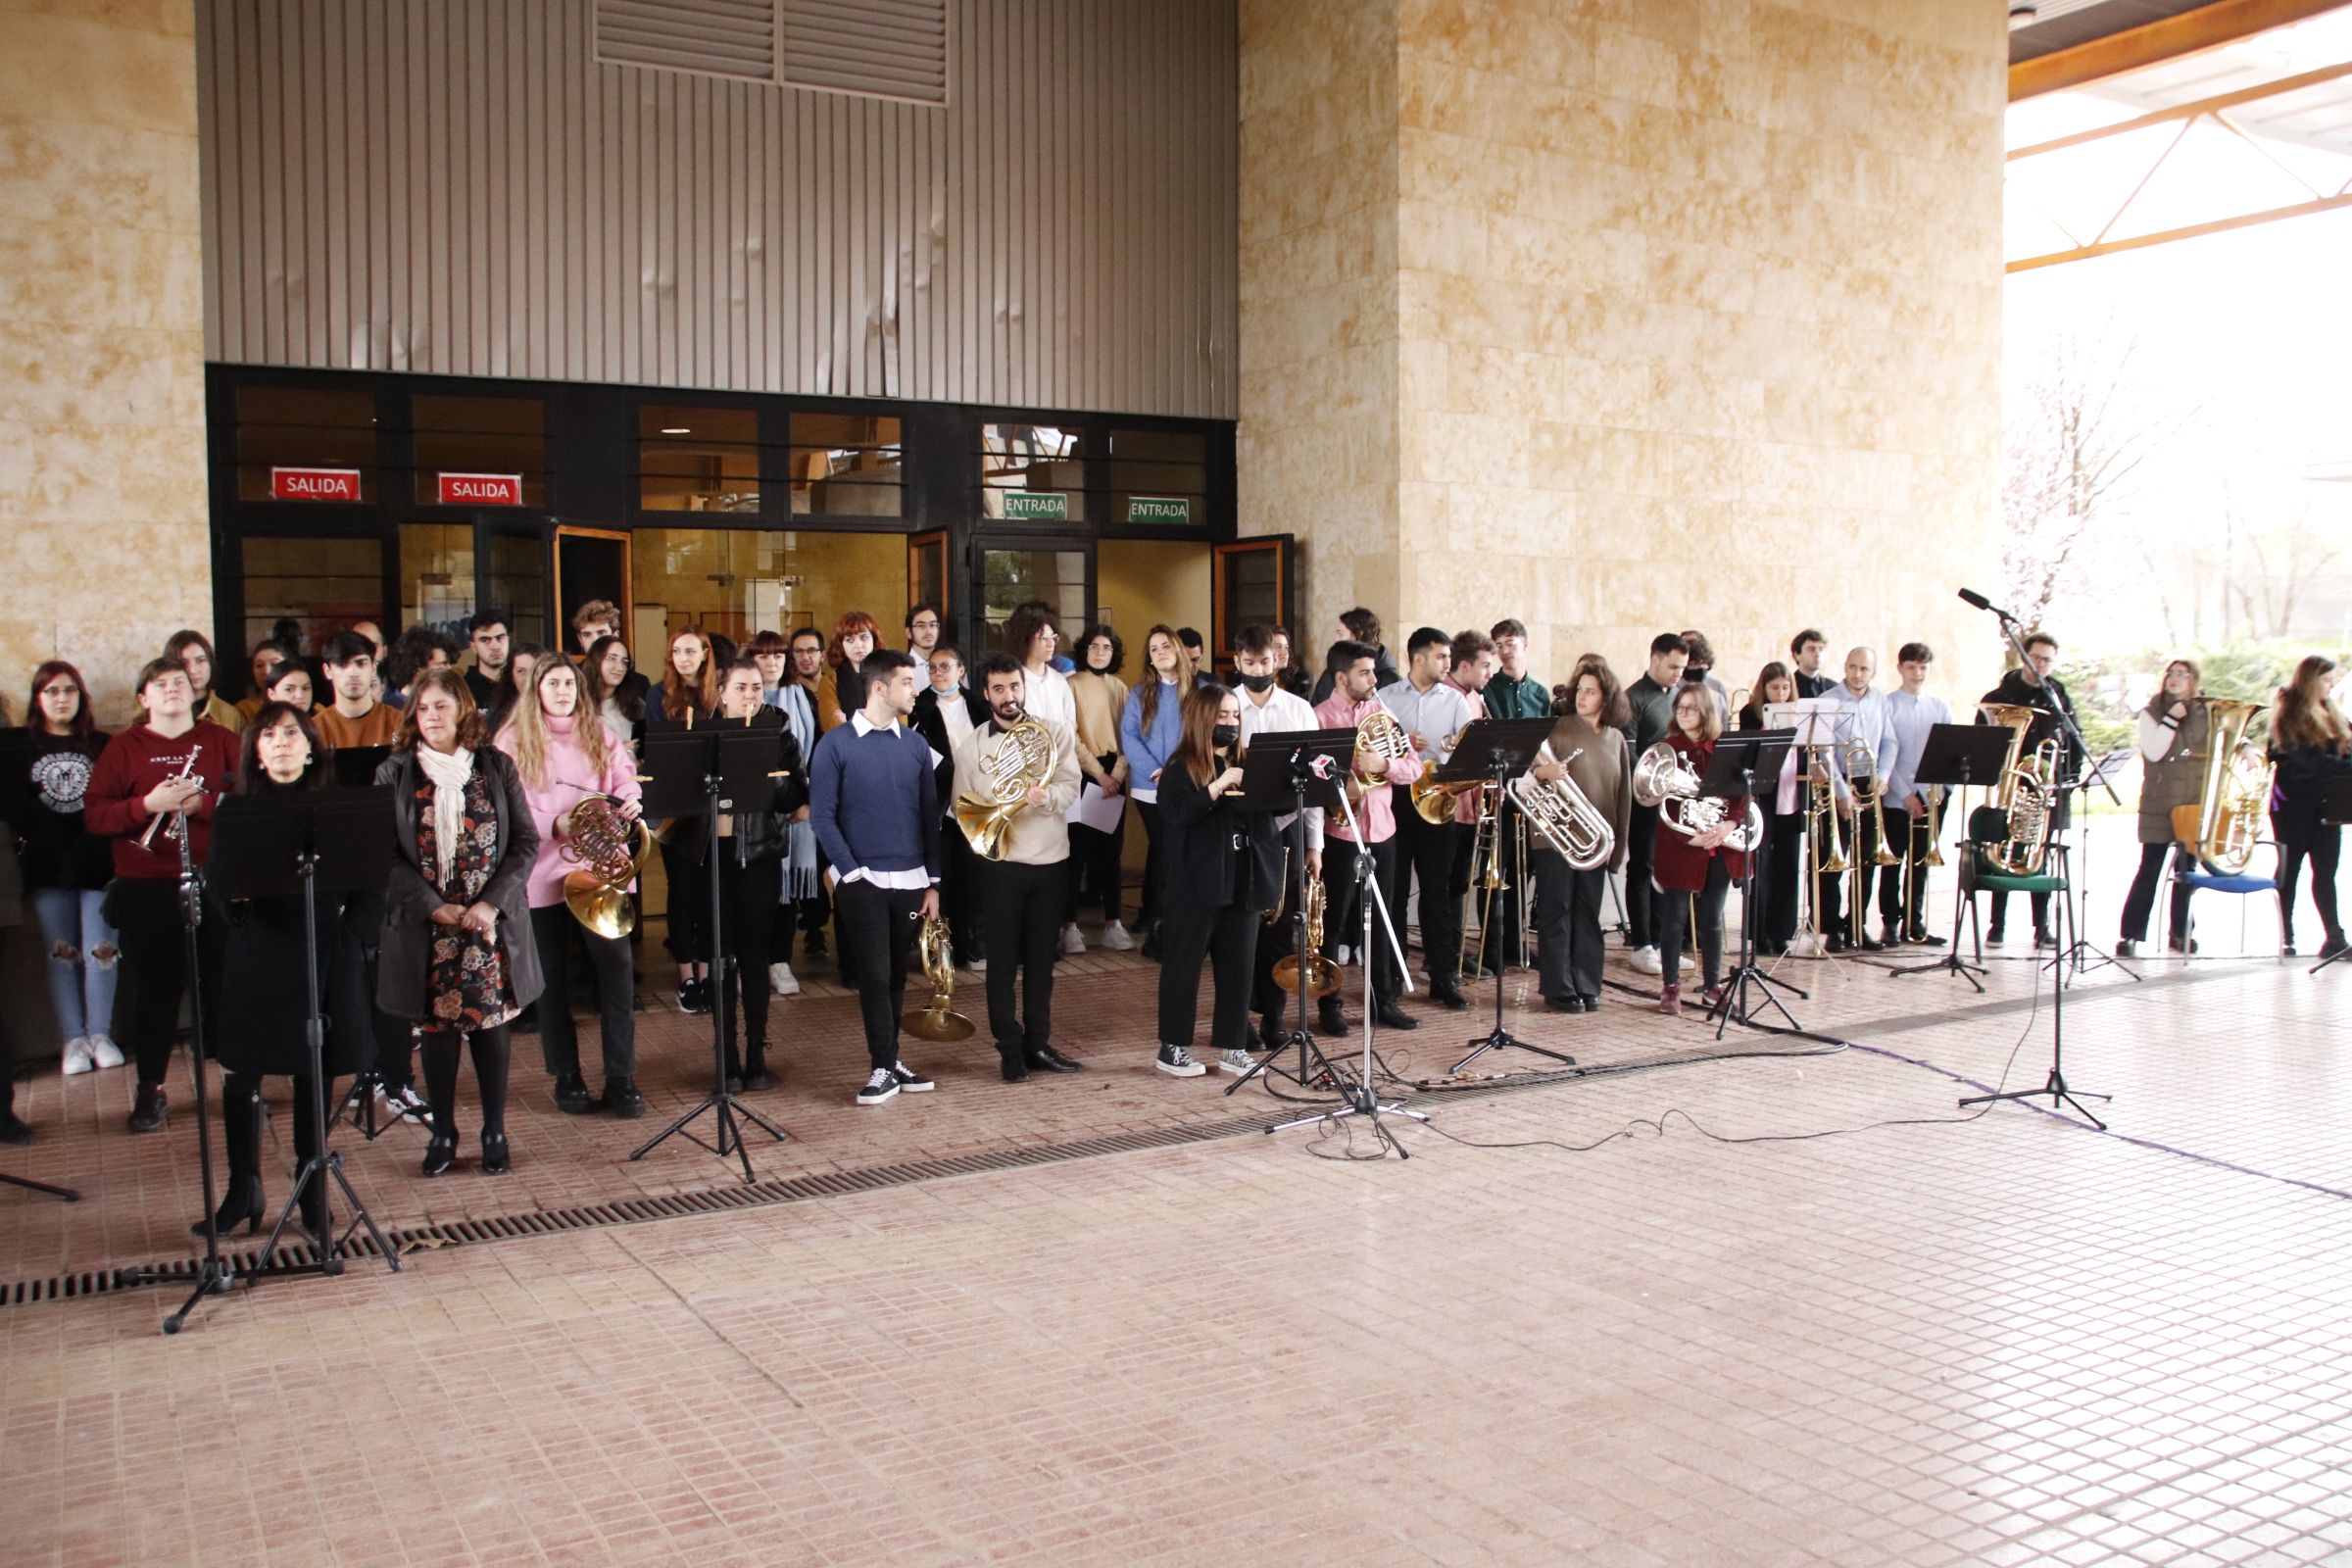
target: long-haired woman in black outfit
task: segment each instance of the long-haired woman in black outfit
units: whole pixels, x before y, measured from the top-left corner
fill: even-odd
[[[529,936],[527,882],[539,841],[520,777],[507,755],[485,744],[483,720],[459,673],[436,667],[416,677],[394,752],[379,767],[374,782],[392,787],[397,840],[381,942],[377,1003],[388,1015],[416,1021],[434,1126],[422,1172],[436,1177],[453,1166],[458,1142],[455,1122],[458,1068],[462,1047],[470,1040],[482,1106],[480,1165],[484,1174],[501,1174],[511,1167],[505,1113],[510,1054],[509,1022],[544,989],[536,950]]]
[[[2289,684],[2278,693],[2270,728],[2269,756],[2276,768],[2273,824],[2279,849],[2279,891],[2283,927],[2283,953],[2294,955],[2293,906],[2302,867],[2308,861],[2312,877],[2311,894],[2324,927],[2323,956],[2331,956],[2346,947],[2338,915],[2335,884],[2340,849],[2341,828],[2323,821],[2329,782],[2352,772],[2352,734],[2331,697],[2338,674],[2334,662],[2316,655],[2301,660]]]
[[[304,902],[300,894],[279,894],[249,900],[215,900],[224,930],[218,1056],[223,1072],[220,1089],[228,1185],[213,1221],[224,1234],[242,1222],[258,1232],[268,1202],[261,1171],[260,1128],[263,1077],[294,1078],[293,1126],[297,1159],[308,1160],[317,1151],[309,1107],[314,1087],[307,1038],[309,996],[304,948]],[[320,1009],[329,1025],[320,1061],[326,1081],[315,1087],[330,1100],[334,1078],[360,1070],[372,1046],[372,1015],[365,990],[366,953],[381,932],[384,901],[380,892],[342,893],[320,889],[311,938],[317,955]],[[330,781],[329,752],[307,713],[284,701],[265,701],[242,733],[233,790],[239,796],[271,796],[315,790]],[[327,1214],[324,1185],[317,1180],[303,1193],[301,1220],[315,1238],[324,1229]],[[199,1219],[190,1231],[205,1236],[209,1222]]]

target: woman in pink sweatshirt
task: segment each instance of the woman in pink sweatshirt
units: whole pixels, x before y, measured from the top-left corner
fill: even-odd
[[[563,853],[573,842],[572,812],[591,796],[612,796],[628,821],[638,818],[640,790],[632,758],[613,744],[602,719],[584,705],[578,673],[566,659],[547,659],[535,665],[527,687],[513,705],[494,743],[515,762],[540,841],[527,885],[532,936],[547,981],[538,1005],[540,1039],[558,1108],[569,1114],[583,1114],[599,1104],[623,1119],[643,1116],[647,1104],[634,1084],[633,978],[627,938],[599,936],[574,921],[565,903],[564,882],[579,863]],[[575,934],[585,944],[596,979],[605,1076],[601,1101],[592,1101],[583,1079],[566,980],[568,946]]]

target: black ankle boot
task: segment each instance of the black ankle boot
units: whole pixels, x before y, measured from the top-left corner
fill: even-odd
[[[427,1177],[436,1177],[449,1171],[454,1164],[457,1143],[455,1133],[438,1126],[429,1139],[422,1162],[421,1173]]]
[[[503,1132],[484,1132],[480,1137],[481,1148],[479,1165],[481,1173],[485,1175],[498,1175],[507,1173],[511,1168],[511,1157],[507,1135]]]
[[[265,1193],[258,1173],[232,1172],[226,1192],[213,1220],[200,1220],[190,1226],[190,1234],[202,1238],[215,1231],[225,1240],[240,1223],[248,1225],[248,1234],[257,1234],[266,1204]]]

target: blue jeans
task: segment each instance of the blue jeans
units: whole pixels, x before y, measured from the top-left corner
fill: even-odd
[[[36,917],[48,948],[47,970],[54,1012],[66,1039],[111,1035],[118,974],[118,935],[101,916],[102,891],[37,887],[29,892]]]

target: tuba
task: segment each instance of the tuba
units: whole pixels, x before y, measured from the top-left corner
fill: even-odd
[[[987,794],[964,793],[954,803],[957,824],[975,853],[991,861],[1001,861],[1006,853],[1011,823],[1023,808],[1028,791],[1045,783],[1054,764],[1055,749],[1051,730],[1034,717],[1024,717],[1004,732],[997,747],[979,761],[987,780]]]
[[[1337,994],[1342,982],[1337,966],[1322,955],[1328,895],[1320,876],[1307,879],[1304,906],[1306,922],[1306,959],[1304,967],[1306,995],[1318,999]],[[1285,993],[1298,993],[1301,984],[1301,959],[1296,953],[1279,959],[1272,970],[1274,981]]]
[[[1985,704],[1979,710],[1987,721],[2012,728],[2011,748],[1993,804],[2006,815],[2005,841],[1982,851],[1996,873],[2018,876],[2038,875],[2047,854],[2060,747],[2055,737],[2045,741],[2029,757],[2023,755],[2027,735],[2043,710],[2025,705]]]
[[[1589,871],[1606,863],[1615,851],[1614,828],[1571,778],[1565,777],[1548,783],[1535,779],[1530,773],[1509,781],[1510,797],[1538,833],[1577,870]],[[1547,740],[1540,750],[1545,760],[1553,757]],[[1567,762],[1583,753],[1581,747],[1560,761]]]
[[[642,819],[633,821],[622,817],[616,799],[595,793],[582,799],[571,808],[569,836],[558,851],[559,858],[575,865],[562,883],[565,904],[576,920],[589,932],[609,939],[628,936],[637,921],[626,893],[651,857],[656,839]]]
[[[2232,875],[2243,872],[2262,837],[2262,826],[2271,796],[2273,766],[2247,747],[2247,731],[2261,705],[2249,702],[2210,698],[2202,700],[2207,711],[2207,748],[2202,760],[2199,804],[2175,808],[2173,814],[2173,835],[2186,850],[2217,871]]]
[[[1393,760],[1412,755],[1409,736],[1401,723],[1386,708],[1377,706],[1359,721],[1356,729],[1355,752],[1374,755]],[[1361,789],[1370,789],[1387,781],[1380,776],[1359,772],[1353,776]]]
[[[1643,753],[1635,765],[1632,790],[1638,804],[1658,809],[1661,824],[1686,837],[1697,837],[1724,821],[1726,803],[1719,798],[1700,796],[1698,778],[1668,741],[1660,740]],[[1725,841],[1724,848],[1742,853],[1750,851],[1760,842],[1764,829],[1763,815],[1752,797],[1746,803],[1746,815]]]
[[[933,989],[931,999],[923,1008],[903,1014],[900,1025],[907,1034],[931,1042],[955,1042],[970,1038],[976,1030],[972,1020],[950,1009],[955,984],[950,928],[945,921],[934,916],[923,920],[917,941],[924,976]]]

